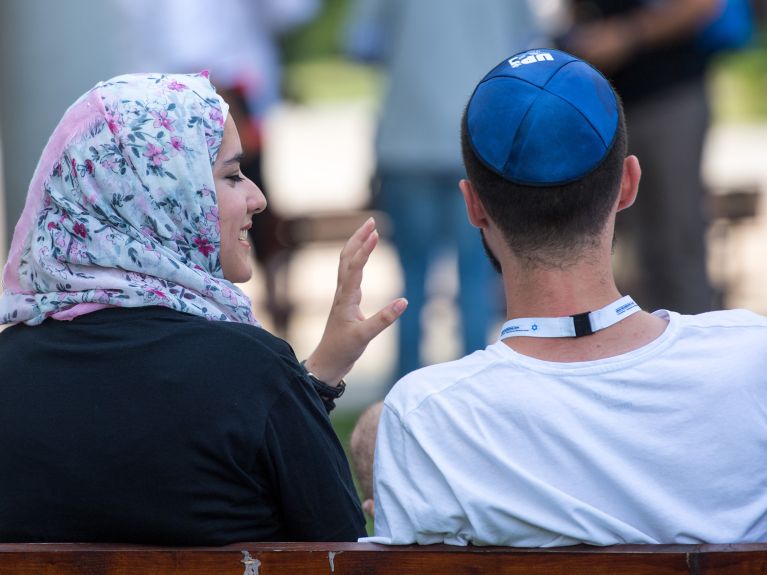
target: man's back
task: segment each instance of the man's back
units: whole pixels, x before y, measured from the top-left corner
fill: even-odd
[[[634,351],[607,359],[574,363],[545,362],[518,354],[501,341],[458,361],[422,369],[403,379],[386,399],[376,450],[376,535],[388,543],[465,543],[525,546],[556,546],[585,542],[594,544],[676,542],[680,543],[754,541],[767,538],[767,378],[767,318],[740,310],[692,316],[669,315],[669,326],[658,339]]]

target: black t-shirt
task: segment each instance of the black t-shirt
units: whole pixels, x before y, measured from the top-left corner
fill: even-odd
[[[365,534],[363,517],[346,459],[321,401],[306,378],[289,345],[260,328],[241,324],[209,321],[162,307],[131,309],[105,309],[67,322],[48,320],[37,327],[13,326],[0,333],[0,541],[89,541],[134,542],[175,545],[215,545],[241,541],[349,541]]]
[[[692,33],[654,49],[646,49],[634,55],[619,69],[609,76],[627,107],[644,98],[653,96],[667,89],[703,76],[709,58],[696,45],[695,33]],[[576,20],[581,23],[629,13],[648,4],[650,0],[575,0]]]

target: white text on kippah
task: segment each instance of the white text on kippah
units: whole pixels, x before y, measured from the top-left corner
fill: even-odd
[[[550,53],[546,52],[537,52],[533,53],[527,52],[526,53],[514,56],[507,61],[513,69],[523,65],[531,64],[543,61],[553,61],[554,59]]]

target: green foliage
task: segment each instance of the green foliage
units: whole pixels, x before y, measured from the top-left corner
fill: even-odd
[[[344,54],[343,40],[351,3],[357,0],[324,0],[322,10],[314,20],[285,36],[281,44],[285,70],[283,81],[283,93],[286,100],[302,103],[374,98],[378,93],[381,78],[374,68],[352,62]]]
[[[333,426],[346,453],[347,457],[351,464],[349,449],[349,439],[355,424],[362,411],[337,410],[331,413],[331,421]],[[370,518],[366,516],[367,522],[366,527],[368,534],[373,534],[373,524]],[[362,500],[362,493],[357,482],[356,476],[354,478],[360,500]]]
[[[295,63],[287,68],[284,76],[283,87],[286,99],[300,103],[308,103],[347,100],[368,100],[376,98],[380,89],[381,76],[373,67],[357,64],[338,56],[331,57],[316,58]]]
[[[767,91],[767,33],[762,32],[753,47],[739,52],[719,56],[713,64],[711,78],[712,99],[714,104],[713,115],[716,122],[744,122],[767,121],[767,100],[764,96]]]
[[[282,44],[283,58],[288,65],[304,60],[315,58],[341,55],[343,51],[342,45],[344,28],[351,0],[324,0],[321,11],[315,19],[306,25],[289,33],[283,39]]]

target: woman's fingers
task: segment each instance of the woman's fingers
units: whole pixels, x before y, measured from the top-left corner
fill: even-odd
[[[340,256],[339,274],[347,267],[350,260],[360,249],[363,249],[366,241],[375,230],[376,226],[374,218],[370,217],[357,229],[347,241],[342,250]]]
[[[345,299],[350,299],[349,303],[358,303],[362,300],[360,287],[364,268],[368,261],[379,240],[379,235],[375,227],[375,221],[371,217],[352,236],[342,251],[339,265],[338,276],[337,295]]]
[[[370,317],[366,319],[356,307],[356,318],[334,316],[332,312],[319,345],[307,360],[306,366],[323,380],[335,383],[345,376],[373,339],[400,317],[405,310],[408,302],[403,298],[398,298]]]
[[[361,299],[361,286],[364,268],[368,261],[371,254],[378,242],[379,236],[377,231],[373,231],[366,239],[358,251],[352,255],[344,272],[339,271],[339,288],[342,293],[346,294],[353,295],[354,303],[359,303]]]
[[[398,319],[407,308],[408,302],[405,298],[398,298],[375,314],[362,322],[360,329],[362,333],[361,338],[368,343]]]
[[[317,348],[307,359],[306,366],[321,379],[333,383],[339,381],[351,368],[372,340],[401,316],[407,306],[407,301],[403,298],[398,298],[366,319],[360,308],[362,295],[361,286],[363,270],[379,240],[379,236],[373,218],[369,218],[352,235],[342,250],[340,257],[336,295],[320,342]]]

